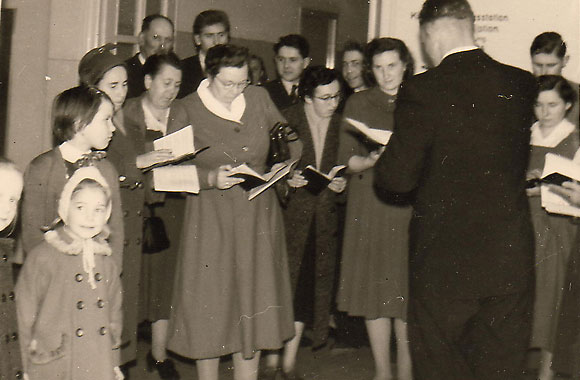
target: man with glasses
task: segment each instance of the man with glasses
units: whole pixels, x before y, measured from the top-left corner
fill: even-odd
[[[207,10],[200,13],[195,19],[193,25],[193,41],[198,53],[181,61],[183,75],[180,90],[177,98],[182,98],[196,91],[201,81],[206,77],[205,68],[205,58],[208,50],[212,47],[221,44],[225,44],[229,42],[230,34],[230,24],[229,19],[226,13],[220,10]]]
[[[276,70],[279,78],[269,82],[264,85],[273,101],[280,110],[283,110],[294,104],[298,104],[298,88],[303,72],[310,63],[311,59],[309,56],[309,45],[307,41],[302,35],[292,34],[280,38],[274,46]]]
[[[143,65],[148,57],[155,54],[167,53],[173,51],[174,39],[174,25],[171,19],[159,14],[155,14],[147,16],[143,19],[141,31],[138,37],[140,52],[126,61],[126,65],[128,78],[128,86],[127,99],[139,96],[145,91],[144,82]]]

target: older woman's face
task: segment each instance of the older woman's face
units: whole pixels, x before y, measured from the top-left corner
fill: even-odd
[[[401,60],[398,52],[394,50],[390,50],[373,56],[372,61],[372,71],[378,85],[383,92],[392,95],[396,95],[403,80],[406,68],[406,65]]]
[[[161,68],[159,72],[153,77],[149,75],[145,75],[145,86],[147,90],[147,96],[149,100],[155,107],[163,109],[169,108],[171,104],[178,94],[181,82],[182,75],[182,71],[170,65],[165,64]]]
[[[210,83],[208,87],[216,99],[222,103],[229,104],[245,90],[249,83],[248,76],[248,67],[246,63],[243,67],[222,67],[215,77],[210,77]]]
[[[115,111],[118,111],[122,106],[126,97],[128,88],[127,85],[127,74],[126,69],[122,66],[115,66],[106,72],[97,85],[98,89],[106,93],[111,99],[113,103]]]

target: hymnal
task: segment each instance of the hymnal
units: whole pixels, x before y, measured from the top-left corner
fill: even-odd
[[[314,194],[318,194],[328,186],[334,178],[342,176],[346,168],[346,165],[338,165],[332,168],[329,173],[326,174],[320,171],[313,166],[309,164],[301,173],[304,178],[308,181],[308,184],[304,187]]]
[[[383,146],[387,145],[390,139],[393,132],[392,131],[373,128],[368,127],[367,125],[359,121],[349,118],[344,119],[370,140]]]

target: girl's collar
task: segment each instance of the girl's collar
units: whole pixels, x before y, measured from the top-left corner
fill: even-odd
[[[75,146],[69,141],[66,141],[59,145],[59,149],[62,156],[65,161],[73,163],[82,158],[84,154],[90,153],[90,150],[87,151],[83,151]]]
[[[44,235],[45,240],[52,246],[61,252],[68,255],[80,255],[83,251],[84,241],[68,232],[63,228],[61,227],[55,230],[47,231]],[[107,242],[98,235],[92,239],[88,239],[94,247],[94,253],[99,255],[110,256],[112,253],[111,248]]]
[[[209,89],[209,79],[205,78],[200,84],[197,90],[197,92],[202,102],[207,109],[214,114],[219,117],[233,122],[240,123],[246,107],[246,103],[244,93],[242,93],[231,102],[231,110],[229,110],[221,103],[216,99]]]

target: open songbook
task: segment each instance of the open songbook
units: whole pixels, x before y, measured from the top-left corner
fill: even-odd
[[[276,164],[277,169],[261,175],[254,170],[245,163],[231,169],[230,177],[245,179],[244,181],[238,185],[250,193],[248,199],[251,200],[273,185],[288,174],[293,166],[297,161],[297,159],[289,164]]]
[[[301,173],[304,178],[309,182],[305,187],[309,191],[314,194],[318,194],[327,187],[334,178],[342,176],[347,166],[343,165],[338,165],[332,168],[328,174],[323,173],[310,164]]]
[[[345,120],[371,141],[380,145],[385,146],[389,141],[393,132],[392,131],[373,128],[368,127],[367,125],[359,121],[349,118],[345,118]]]
[[[171,165],[153,169],[153,174],[154,188],[156,191],[175,192],[180,192],[199,193],[200,187],[197,170],[195,165]]]
[[[547,153],[545,159],[545,164],[540,183],[549,183],[559,185],[567,181],[580,181],[580,166],[569,159],[552,153]],[[568,200],[552,191],[546,186],[542,186],[541,191],[541,199],[542,205],[548,212],[560,214],[580,217],[580,208],[569,203]]]
[[[177,131],[160,138],[154,140],[153,144],[155,150],[170,149],[175,158],[169,160],[154,164],[143,169],[144,173],[155,168],[163,167],[169,165],[173,165],[192,159],[200,152],[208,148],[207,146],[196,150],[194,146],[194,137],[192,125],[189,125]]]

